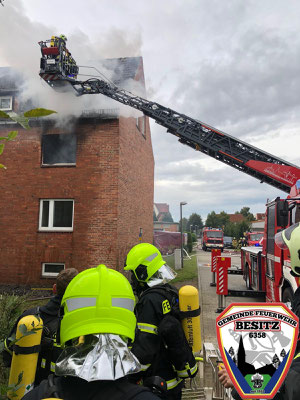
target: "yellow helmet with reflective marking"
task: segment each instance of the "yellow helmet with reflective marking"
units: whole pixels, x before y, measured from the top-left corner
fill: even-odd
[[[166,283],[172,280],[176,277],[176,273],[168,266],[167,266],[165,261],[164,261],[160,252],[154,245],[147,243],[140,243],[131,249],[127,256],[125,270],[131,270],[136,278],[138,282],[147,283],[147,285],[151,287],[160,284]]]
[[[299,222],[294,224],[280,232],[275,235],[275,241],[276,245],[282,249],[289,249],[290,255],[291,268],[294,274],[300,276],[300,226]]]
[[[80,273],[72,279],[66,290],[62,300],[62,306],[64,310],[64,314],[61,322],[60,335],[60,341],[63,344],[69,340],[85,335],[107,333],[125,336],[133,340],[135,331],[136,321],[134,313],[135,298],[130,283],[122,274],[103,265],[97,267],[88,269]]]

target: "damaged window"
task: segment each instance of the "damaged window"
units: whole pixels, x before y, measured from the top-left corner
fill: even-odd
[[[43,135],[42,140],[42,165],[76,165],[76,134],[70,134],[55,134]]]
[[[1,96],[0,99],[0,110],[4,111],[8,111],[12,110],[12,96]]]
[[[42,276],[50,277],[54,277],[58,275],[64,268],[65,270],[65,264],[61,263],[43,263],[42,266]]]
[[[73,220],[74,200],[62,200],[46,199],[44,200],[40,200],[40,206],[39,229],[41,231],[73,231]]]

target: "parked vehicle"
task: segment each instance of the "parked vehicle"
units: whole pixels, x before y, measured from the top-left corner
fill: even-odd
[[[261,247],[241,247],[241,262],[244,278],[247,288],[259,291],[265,291],[267,302],[281,302],[290,303],[294,292],[299,287],[299,277],[295,276],[291,273],[290,258],[288,250],[281,250],[275,243],[274,237],[276,233],[287,227],[300,221],[300,179],[292,188],[289,196],[285,200],[278,197],[267,204],[264,233]]]
[[[202,231],[202,249],[207,252],[207,249],[218,248],[216,249],[221,249],[222,252],[224,248],[223,235],[223,230],[218,228],[204,227]]]
[[[228,236],[224,236],[223,239],[224,244],[224,248],[232,248],[233,246],[232,242],[233,238],[233,237]]]
[[[259,246],[260,244],[261,239],[263,238],[264,232],[247,232],[245,236],[245,246]]]

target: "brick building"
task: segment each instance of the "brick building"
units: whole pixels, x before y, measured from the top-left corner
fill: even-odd
[[[169,210],[169,205],[166,203],[154,203],[153,207],[153,211],[156,217],[157,221],[159,221],[172,222],[173,220],[172,216]]]
[[[149,123],[147,116],[123,118],[117,110],[86,111],[73,122],[72,129],[57,127],[51,118],[32,120],[28,131],[4,119],[0,119],[0,136],[5,136],[10,130],[19,130],[19,135],[15,141],[7,142],[0,160],[8,169],[1,170],[0,225],[1,236],[0,249],[0,284],[7,284],[48,286],[61,268],[75,267],[80,270],[103,263],[110,267],[122,270],[126,254],[131,247],[138,243],[141,235],[143,241],[153,242],[153,202],[154,164]],[[18,103],[19,80],[11,75],[10,69],[0,68],[0,110],[21,112],[29,107]],[[116,73],[114,82],[132,78],[144,82],[142,57],[113,60]]]

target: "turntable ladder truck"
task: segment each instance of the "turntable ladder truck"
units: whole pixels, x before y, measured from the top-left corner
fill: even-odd
[[[77,79],[77,67],[76,74],[69,74],[68,64],[57,64],[57,69],[49,54],[47,42],[39,42],[42,53],[40,75],[54,90],[67,85],[72,85],[78,96],[90,94],[101,94],[139,111],[167,129],[168,132],[178,137],[180,142],[195,149],[257,179],[289,194],[286,200],[277,198],[266,205],[266,212],[263,247],[246,247],[241,249],[242,265],[244,278],[249,289],[266,292],[266,301],[289,301],[293,292],[299,285],[298,278],[292,277],[288,252],[280,250],[275,244],[274,236],[277,232],[293,223],[300,221],[300,179],[300,171],[299,167],[257,148],[207,124],[171,109],[163,106],[156,102],[148,100],[119,88],[113,83],[97,78],[93,78],[83,81]]]

